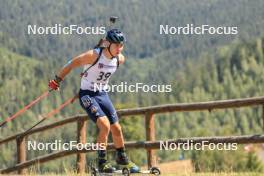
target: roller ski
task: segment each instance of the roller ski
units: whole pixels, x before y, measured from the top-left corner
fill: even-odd
[[[145,170],[143,171],[139,170],[139,171],[135,173],[134,171],[132,174],[130,168],[126,167],[122,167],[124,168],[121,170],[119,170],[119,169],[112,172],[113,173],[100,172],[99,169],[95,168],[96,167],[91,167],[91,176],[107,176],[118,175],[129,176],[135,174],[147,174],[160,175],[161,173],[159,168],[155,167],[150,168],[149,170]]]
[[[139,170],[139,171],[135,173],[136,172],[131,173],[129,168],[124,167],[122,170],[122,174],[125,176],[128,176],[134,174],[149,174],[147,175],[151,174],[156,175],[160,175],[161,173],[160,169],[156,167],[153,167],[148,170]]]
[[[116,168],[112,166],[109,162],[104,162],[106,163],[100,164],[99,163],[98,168],[94,167],[96,166],[90,165],[90,169],[89,169],[91,173],[91,176],[106,176],[119,175],[123,175],[122,170],[116,170]]]
[[[151,169],[142,171],[136,164],[130,161],[129,160],[126,155],[125,153],[122,153],[118,155],[116,160],[117,166],[115,167],[113,167],[110,163],[105,160],[105,162],[101,163],[98,164],[98,168],[91,166],[91,175],[94,176],[106,176],[119,175],[128,176],[134,174],[147,174],[160,175],[161,173],[158,167],[152,167]]]
[[[92,176],[110,175],[114,175],[112,174],[116,173],[116,169],[111,163],[107,161],[106,157],[105,156],[103,157],[99,157],[95,163],[97,164],[93,165],[90,165],[90,169],[91,173]],[[95,165],[99,166],[96,169]]]
[[[129,160],[125,153],[119,153],[117,156],[116,161],[117,165],[117,169],[122,172],[123,175],[128,176],[132,174],[149,174],[160,175],[161,172],[160,171],[157,167],[153,167],[149,170],[141,171],[139,167],[134,163],[130,161]]]

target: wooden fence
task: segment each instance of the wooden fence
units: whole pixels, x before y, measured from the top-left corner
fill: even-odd
[[[161,113],[174,112],[178,111],[179,112],[202,111],[206,110],[210,112],[215,109],[238,108],[243,107],[258,106],[262,106],[262,111],[263,127],[264,125],[264,97],[255,97],[253,98],[238,99],[217,101],[205,102],[192,103],[170,104],[157,106],[153,106],[141,108],[127,109],[118,110],[118,114],[121,118],[134,115],[144,115],[145,119],[146,141],[132,141],[125,144],[126,148],[145,148],[147,151],[147,155],[148,167],[156,165],[155,149],[160,148],[160,141],[155,141],[155,135],[154,114]],[[2,174],[16,171],[20,174],[25,174],[27,168],[33,165],[50,161],[59,158],[74,154],[77,154],[77,160],[76,164],[77,172],[81,173],[85,172],[85,164],[86,166],[85,155],[86,152],[92,152],[92,150],[79,150],[75,149],[68,151],[60,151],[56,152],[29,160],[27,160],[26,145],[26,137],[33,134],[56,128],[69,123],[77,123],[77,142],[85,144],[86,140],[87,115],[78,115],[73,117],[40,127],[34,129],[27,133],[20,133],[0,140],[0,145],[16,140],[17,148],[17,164],[14,166],[0,170]],[[264,135],[254,135],[248,136],[210,137],[182,138],[175,140],[165,140],[169,143],[180,143],[192,140],[195,143],[200,143],[203,141],[207,141],[211,143],[236,143],[240,144],[255,143],[264,143]],[[113,144],[109,144],[108,149],[110,150],[114,149]]]

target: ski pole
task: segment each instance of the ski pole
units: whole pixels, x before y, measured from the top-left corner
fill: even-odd
[[[5,121],[0,124],[0,127],[4,126],[6,123],[16,118],[20,115],[24,113],[24,112],[30,108],[38,102],[48,96],[49,92],[53,91],[51,90],[49,90],[45,92],[34,100],[24,107],[17,112],[13,115],[5,119]]]
[[[45,116],[41,116],[43,117],[40,121],[35,124],[30,128],[23,133],[27,133],[37,126],[48,118],[49,118],[54,115],[58,113],[60,111],[66,106],[71,103],[73,103],[76,99],[77,97],[78,99],[78,94],[73,97],[67,100],[57,108],[55,109],[54,109],[46,115]]]

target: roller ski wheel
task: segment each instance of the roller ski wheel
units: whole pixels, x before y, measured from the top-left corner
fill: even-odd
[[[128,168],[124,167],[122,170],[122,172],[123,176],[130,176],[130,170]]]
[[[95,176],[100,175],[97,173],[99,173],[97,169],[93,167],[91,167],[91,176]]]
[[[150,168],[150,174],[156,175],[160,175],[161,173],[160,169],[157,167],[154,167]]]

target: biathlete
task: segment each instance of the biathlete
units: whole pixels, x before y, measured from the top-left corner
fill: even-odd
[[[88,115],[96,124],[99,130],[99,133],[97,137],[97,143],[107,145],[108,134],[111,132],[117,155],[116,156],[116,163],[121,168],[125,167],[130,169],[131,173],[139,172],[139,167],[128,159],[125,151],[123,133],[120,125],[118,121],[118,117],[115,109],[106,91],[107,86],[109,79],[117,69],[119,65],[125,63],[125,58],[122,53],[121,53],[124,47],[125,37],[121,31],[117,29],[110,29],[107,33],[105,38],[101,40],[95,49],[86,52],[74,58],[63,67],[58,73],[53,80],[49,81],[49,87],[53,90],[58,90],[61,83],[67,74],[69,74],[72,69],[83,66],[85,70],[81,79],[81,82],[79,94],[79,99],[81,107],[86,111]],[[104,172],[111,173],[117,169],[110,164],[107,160],[107,153],[105,149],[103,150],[98,150],[98,168],[100,172]]]

